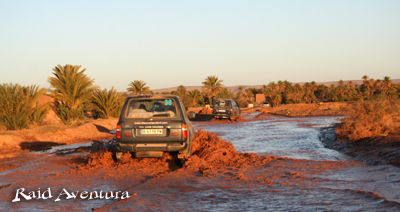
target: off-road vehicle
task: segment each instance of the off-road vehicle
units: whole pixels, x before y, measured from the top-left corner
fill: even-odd
[[[219,99],[217,100],[216,100],[214,105],[213,107],[212,116],[215,118],[220,119],[224,119],[228,118],[234,121],[234,120],[238,119],[241,115],[241,110],[238,104],[235,100],[231,99]]]
[[[120,158],[124,152],[134,153],[134,157],[161,157],[164,152],[177,152],[179,158],[189,157],[191,153],[191,145],[195,135],[193,127],[188,117],[195,118],[195,113],[191,111],[188,115],[182,101],[178,96],[172,95],[136,95],[127,97],[122,108],[116,130],[116,148],[115,155],[116,159]]]

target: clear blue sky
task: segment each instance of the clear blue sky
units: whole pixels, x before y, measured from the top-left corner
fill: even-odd
[[[39,1],[1,0],[0,5],[0,83],[18,83],[22,85],[38,85],[42,87],[50,87],[46,79],[52,75],[52,69],[58,64],[82,65],[89,77],[93,78],[99,87],[110,89],[112,85],[119,91],[125,91],[131,81],[142,79],[153,89],[173,87],[180,85],[191,86],[200,85],[207,75],[216,75],[223,80],[226,86],[243,85],[260,85],[279,80],[288,80],[292,82],[354,80],[360,79],[364,75],[377,79],[388,75],[393,79],[400,79],[400,0],[386,0],[284,1],[250,0],[236,1],[232,0],[222,1],[150,1]]]

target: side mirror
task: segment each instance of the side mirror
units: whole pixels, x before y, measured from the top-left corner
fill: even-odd
[[[190,110],[188,117],[191,119],[195,118],[196,114],[195,112],[191,111]]]

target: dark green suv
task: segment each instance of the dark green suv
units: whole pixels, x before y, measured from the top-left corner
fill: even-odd
[[[229,118],[229,119],[234,121],[239,118],[240,118],[241,114],[241,110],[238,104],[235,100],[231,99],[220,99],[216,100],[214,105],[213,106],[212,116],[215,118],[220,119],[224,119]]]
[[[189,157],[191,153],[191,145],[195,135],[193,127],[189,119],[195,116],[194,112],[189,112],[189,117],[181,99],[177,96],[173,95],[137,95],[127,97],[125,101],[117,124],[116,137],[116,142],[117,151],[114,153],[117,159],[121,158],[123,152],[129,152],[134,153],[136,157],[161,157],[164,152],[177,152],[179,158]]]

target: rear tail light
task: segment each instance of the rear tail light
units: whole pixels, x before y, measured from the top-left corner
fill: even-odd
[[[116,138],[121,138],[121,125],[117,125],[116,132]]]
[[[187,138],[188,135],[187,126],[186,124],[182,124],[182,138]]]
[[[214,111],[214,109],[211,109],[212,114]]]
[[[230,112],[233,113],[234,113],[233,109],[232,108]]]

